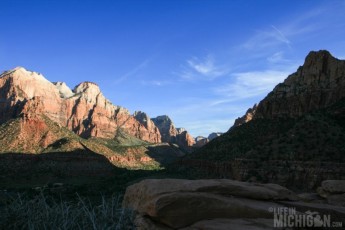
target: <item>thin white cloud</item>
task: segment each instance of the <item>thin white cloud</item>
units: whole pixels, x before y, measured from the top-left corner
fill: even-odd
[[[150,59],[147,59],[145,60],[131,70],[126,73],[118,78],[112,83],[117,84],[118,84],[122,82],[130,77],[135,75],[141,70],[142,70],[147,67],[150,61]]]
[[[147,86],[159,86],[157,87],[168,85],[173,83],[170,81],[155,80],[145,81],[144,80],[140,82],[142,83],[140,84]]]
[[[267,70],[263,71],[254,71],[250,72],[236,73],[232,74],[233,78],[234,78],[232,82],[214,89],[214,93],[224,96],[223,100],[219,100],[216,104],[221,104],[238,101],[245,99],[261,96],[263,96],[272,90],[276,85],[284,80],[293,71],[285,70],[280,71],[276,70]]]
[[[286,33],[281,30],[277,29],[278,28],[272,25],[269,29],[257,31],[257,33],[246,41],[242,46],[244,48],[251,51],[263,51],[261,50],[268,51],[272,48],[276,48],[280,46],[285,45],[290,48],[291,42],[287,37]]]
[[[188,66],[183,66],[183,70],[179,73],[178,74],[182,79],[183,80],[191,81],[198,80],[212,80],[220,76],[222,76],[228,73],[228,68],[223,67],[219,65],[216,65],[215,60],[212,55],[207,55],[206,57],[202,59],[195,57],[192,58],[186,61],[187,65]]]
[[[214,60],[211,56],[207,56],[204,60],[199,60],[199,59],[194,57],[193,59],[189,60],[187,60],[188,65],[198,73],[204,75],[209,75],[214,74],[215,70],[217,75],[217,73],[216,69],[214,65]]]
[[[278,63],[285,62],[288,60],[284,59],[284,52],[280,51],[278,52],[276,52],[272,55],[267,58],[267,61],[270,63],[274,63],[272,64]]]
[[[258,54],[264,54],[261,56],[264,56],[279,48],[281,49],[286,48],[292,48],[293,42],[295,40],[307,39],[307,37],[313,36],[314,32],[321,31],[327,24],[322,21],[318,20],[320,17],[324,18],[326,9],[320,8],[316,8],[302,14],[294,16],[293,19],[289,20],[285,23],[278,25],[274,25],[255,31],[257,32],[240,46],[241,47],[253,53],[252,55],[258,56]]]
[[[278,33],[274,34],[276,38],[277,39],[284,43],[287,43],[285,44],[290,45],[291,42],[290,41],[283,33],[284,32],[282,32],[273,25],[270,26]]]

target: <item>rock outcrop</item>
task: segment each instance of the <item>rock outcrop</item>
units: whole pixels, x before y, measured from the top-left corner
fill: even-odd
[[[186,131],[183,131],[183,132],[177,135],[176,138],[176,144],[177,144],[181,147],[188,150],[190,147],[194,146],[195,142],[194,138]]]
[[[209,133],[208,140],[210,141],[217,137],[221,136],[223,133],[221,132],[214,132],[210,134]]]
[[[137,215],[136,222],[138,229],[144,230],[149,229],[258,229],[274,229],[274,214],[281,208],[294,207],[295,215],[308,215],[307,210],[313,210],[313,206],[320,214],[326,214],[330,212],[335,215],[342,216],[345,214],[345,208],[335,207],[319,204],[316,206],[300,201],[298,196],[293,192],[281,186],[274,184],[262,184],[241,182],[223,179],[215,180],[191,180],[169,179],[148,179],[127,187],[123,202],[123,207],[131,209],[135,211]],[[313,217],[311,221],[316,221]]]
[[[195,147],[201,147],[208,143],[209,141],[209,139],[205,137],[201,136],[199,136],[195,138]]]
[[[256,112],[257,108],[257,104],[256,104],[251,108],[249,108],[246,112],[244,116],[240,117],[237,118],[234,123],[234,127],[239,126],[252,120]]]
[[[259,118],[298,117],[306,113],[327,107],[335,103],[345,97],[345,61],[334,58],[328,51],[322,50],[317,52],[313,51],[308,54],[303,65],[299,67],[297,71],[286,78],[283,83],[278,84],[259,104],[248,110],[246,114],[243,117],[236,120],[234,126],[238,126],[251,120]]]
[[[192,147],[195,143],[194,138],[183,128],[176,128],[174,124],[171,119],[167,116],[166,115],[162,115],[152,119],[153,123],[157,126],[160,132],[162,138],[162,142],[164,142],[176,144],[182,147],[183,148],[188,148]]]
[[[86,138],[90,137],[113,138],[116,136],[118,130],[121,129],[131,135],[146,141],[156,143],[160,143],[160,138],[158,130],[153,123],[147,124],[142,124],[130,114],[127,109],[114,105],[104,97],[97,84],[90,82],[84,82],[75,87],[73,91],[63,82],[51,83],[40,74],[35,72],[28,71],[21,67],[18,67],[13,70],[5,72],[0,76],[0,125],[12,118],[16,117],[19,111],[21,111],[24,104],[35,97],[39,97],[43,108],[41,112],[55,122],[70,129],[77,134]]]
[[[176,140],[177,130],[171,119],[167,116],[166,115],[162,115],[155,118],[151,118],[154,123],[158,128],[161,134],[162,140],[162,142],[167,142],[176,143]]]
[[[133,116],[138,121],[148,130],[148,135],[147,139],[154,140],[155,143],[160,143],[161,141],[161,135],[158,128],[155,125],[148,115],[145,113],[140,111],[136,111]]]
[[[317,188],[318,195],[326,199],[329,204],[341,206],[345,206],[345,180],[326,180],[321,183],[321,187]]]

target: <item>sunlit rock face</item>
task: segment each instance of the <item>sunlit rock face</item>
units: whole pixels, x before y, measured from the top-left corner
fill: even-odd
[[[162,142],[165,142],[177,144],[182,147],[184,148],[188,148],[194,145],[195,141],[193,137],[183,128],[176,128],[174,124],[170,118],[166,115],[162,115],[152,119],[154,123],[158,128],[161,134],[162,140]]]
[[[92,137],[113,138],[116,134],[119,128],[131,135],[139,138],[145,141],[156,143],[160,142],[158,130],[153,123],[146,127],[131,115],[127,109],[114,105],[105,98],[97,84],[90,82],[84,82],[78,85],[72,90],[64,82],[51,83],[40,74],[35,72],[28,71],[20,66],[14,69],[3,73],[0,77],[0,123],[3,123],[16,116],[22,109],[25,103],[35,97],[39,97],[43,108],[40,112],[59,124],[68,128],[77,134],[83,137]]]
[[[138,121],[148,130],[148,133],[145,134],[148,135],[145,139],[149,139],[152,140],[157,143],[161,142],[161,135],[159,130],[155,125],[154,123],[146,113],[140,111],[136,111],[133,116]]]

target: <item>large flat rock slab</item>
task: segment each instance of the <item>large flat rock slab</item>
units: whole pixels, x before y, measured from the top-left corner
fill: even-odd
[[[272,218],[272,214],[268,210],[273,207],[280,207],[273,201],[286,200],[297,200],[297,196],[291,191],[281,186],[273,184],[261,184],[242,182],[230,180],[191,180],[169,179],[152,179],[148,180],[144,180],[127,188],[124,199],[123,206],[134,210],[142,216],[147,216],[153,220],[172,228],[182,228],[203,220],[221,218],[225,219],[254,218]]]

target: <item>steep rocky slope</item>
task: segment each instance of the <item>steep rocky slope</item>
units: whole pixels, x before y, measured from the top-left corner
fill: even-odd
[[[299,117],[309,112],[315,111],[319,109],[325,108],[335,103],[345,97],[345,61],[336,59],[328,51],[322,50],[317,52],[313,51],[308,54],[303,65],[299,67],[297,71],[286,78],[283,83],[278,84],[257,106],[255,103],[254,107],[249,109],[243,117],[236,120],[234,126],[237,126],[247,122],[253,119],[264,118],[273,119],[271,118],[286,117]]]
[[[129,111],[121,107],[114,105],[106,99],[96,84],[91,82],[84,82],[78,85],[72,91],[65,83],[59,82],[51,83],[38,73],[28,71],[23,68],[18,68],[5,72],[0,77],[0,184],[6,184],[20,181],[24,178],[32,178],[33,182],[43,177],[46,182],[53,178],[72,178],[72,176],[79,176],[85,178],[92,176],[103,177],[113,173],[116,168],[137,169],[162,169],[167,164],[177,160],[184,154],[179,147],[165,143],[161,143],[161,136],[159,130],[145,113],[137,112],[132,116]]]
[[[342,164],[345,160],[345,151],[344,147],[345,137],[345,121],[344,117],[345,105],[345,61],[339,60],[333,57],[326,51],[311,52],[306,58],[304,65],[298,68],[297,72],[289,76],[283,83],[279,84],[256,106],[248,110],[244,116],[236,121],[234,126],[226,133],[216,138],[189,157],[189,164],[198,165],[203,168],[208,168],[222,177],[227,176],[242,180],[255,180],[275,182],[292,187],[296,186],[312,188],[318,182],[327,178],[343,179],[345,175]],[[223,162],[216,166],[216,162]]]
[[[185,149],[187,149],[191,147],[195,144],[195,141],[193,137],[183,128],[176,128],[174,124],[171,119],[167,116],[166,115],[162,115],[152,119],[153,123],[157,126],[161,134],[162,138],[162,142],[166,142],[176,144],[180,146]]]
[[[52,83],[47,80],[39,73],[28,71],[20,67],[4,73],[0,77],[0,123],[4,123],[10,119],[15,117],[25,102],[35,97],[40,97],[43,109],[42,113],[58,124],[65,126],[80,136],[87,138],[91,137],[114,138],[118,129],[120,128],[129,134],[145,141],[156,143],[160,142],[160,135],[158,131],[154,126],[149,129],[135,119],[126,109],[114,105],[104,97],[99,88],[95,83],[89,82],[84,82],[76,86],[72,91],[62,82]]]

